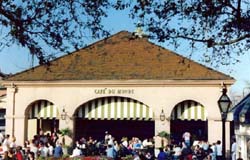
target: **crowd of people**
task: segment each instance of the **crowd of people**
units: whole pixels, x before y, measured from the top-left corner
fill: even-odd
[[[121,157],[131,156],[135,160],[155,160],[153,159],[162,160],[220,160],[223,158],[221,141],[218,140],[216,143],[209,144],[207,141],[195,141],[191,140],[191,135],[187,132],[184,133],[182,138],[180,141],[176,142],[173,141],[163,146],[159,149],[159,153],[155,154],[155,142],[153,138],[149,139],[147,138],[143,140],[137,137],[133,137],[129,139],[127,137],[123,137],[121,140],[117,140],[107,131],[106,131],[102,140],[96,140],[92,137],[85,138],[83,137],[75,141],[72,146],[72,150],[70,153],[70,157],[94,156],[99,155],[104,156],[111,159],[121,159]],[[59,134],[57,130],[55,130],[51,133],[44,134],[43,130],[40,130],[39,134],[35,135],[33,139],[25,142],[24,146],[17,146],[15,136],[5,135],[0,134],[1,152],[3,160],[34,160],[39,158],[46,159],[49,157],[59,158],[64,155],[63,150],[62,144],[59,139]],[[235,147],[235,145],[232,145],[232,151]]]
[[[71,156],[72,157],[84,155],[84,156],[95,155],[103,155],[109,158],[114,159],[119,159],[122,157],[131,156],[138,157],[144,155],[146,160],[147,159],[153,160],[154,158],[154,143],[153,139],[147,139],[147,138],[142,141],[137,137],[131,137],[133,138],[129,139],[126,137],[124,137],[120,140],[119,141],[114,138],[111,134],[106,131],[103,140],[94,140],[91,136],[87,139],[83,138],[81,138],[75,142],[73,152]]]
[[[56,130],[50,134],[50,133],[46,134],[46,136],[42,130],[40,130],[39,134],[35,135],[32,140],[28,141],[25,141],[25,142],[24,146],[18,146],[16,143],[16,138],[17,137],[8,135],[9,134],[3,135],[1,132],[0,136],[1,150],[0,152],[2,156],[1,159],[6,160],[35,160],[39,158],[37,157],[42,157],[40,158],[45,159],[48,157],[53,157],[58,158],[62,157],[63,154],[62,145],[58,140],[59,139],[58,134]]]

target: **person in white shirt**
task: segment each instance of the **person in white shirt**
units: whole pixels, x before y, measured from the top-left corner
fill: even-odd
[[[178,159],[181,155],[182,149],[180,145],[175,145],[173,149],[174,153],[173,155],[174,159]]]
[[[232,160],[236,160],[236,150],[237,146],[236,141],[234,138],[233,141],[231,148],[231,156]]]
[[[48,154],[49,156],[53,156],[54,147],[53,147],[51,143],[47,142],[48,150]]]
[[[77,145],[73,151],[72,155],[69,157],[73,158],[71,157],[76,157],[81,155],[81,151],[79,147],[77,147]]]
[[[105,144],[109,144],[108,143],[112,138],[111,134],[107,133],[109,132],[107,130],[105,133],[104,141],[105,139]]]
[[[8,151],[10,146],[10,139],[9,141],[10,135],[7,134],[5,137],[4,142],[3,140],[2,146],[3,152]]]
[[[185,143],[187,147],[190,147],[191,145],[191,134],[189,132],[185,132],[182,137],[183,138]]]
[[[218,140],[216,144],[216,160],[222,160],[223,158],[222,149],[222,145],[220,140]]]
[[[30,148],[30,152],[34,153],[35,160],[38,156],[38,148],[34,143],[34,141],[31,141]]]
[[[4,139],[4,134],[3,136],[2,132],[0,132],[0,144],[2,144]]]
[[[122,141],[122,145],[127,148],[128,146],[128,142],[126,137],[123,137],[121,141]]]
[[[212,151],[211,156],[212,156],[212,160],[216,160],[216,154],[217,152],[216,143],[213,143],[211,146]]]
[[[13,136],[12,135],[9,147],[12,148],[16,148],[16,138],[17,137]]]
[[[40,141],[40,146],[39,150],[40,156],[41,157],[46,159],[47,158],[49,154],[49,150],[47,146],[43,144],[45,143],[41,142]]]

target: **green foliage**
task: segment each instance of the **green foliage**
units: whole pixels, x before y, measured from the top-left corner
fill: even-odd
[[[165,131],[162,131],[158,133],[158,137],[159,135],[160,137],[169,139],[170,138],[170,134]]]
[[[64,129],[59,130],[59,134],[62,136],[71,136],[72,135],[72,131],[68,128],[64,128]]]
[[[128,155],[125,157],[120,158],[123,160],[133,160],[134,159],[132,155]]]
[[[240,55],[245,51],[250,50],[250,16],[249,12],[250,2],[239,0],[235,1],[225,0],[217,1],[207,0],[203,1],[197,0],[188,1],[180,0],[166,0],[162,1],[156,0],[139,0],[135,1],[127,0],[118,0],[114,1],[104,0],[96,0],[80,1],[74,0],[68,1],[38,0],[34,1],[26,0],[17,1],[5,0],[0,2],[0,23],[2,27],[1,33],[0,48],[17,44],[28,49],[32,55],[38,57],[40,65],[46,63],[50,60],[56,57],[53,55],[59,52],[71,52],[85,46],[84,42],[90,38],[95,38],[106,37],[110,35],[109,29],[106,29],[102,22],[107,17],[110,10],[118,12],[122,10],[130,11],[130,18],[141,22],[136,27],[142,27],[149,37],[160,42],[166,42],[173,46],[177,47],[184,42],[179,39],[185,39],[192,50],[198,48],[208,48],[211,54],[204,53],[205,61],[210,63],[219,61],[223,64],[238,62],[234,55]]]

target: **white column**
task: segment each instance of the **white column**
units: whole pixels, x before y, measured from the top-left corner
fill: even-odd
[[[13,84],[10,88],[7,88],[7,101],[6,114],[6,118],[5,116],[6,120],[6,134],[14,135],[14,132],[15,128],[14,124],[15,118],[14,120],[15,112],[15,100],[16,88]]]
[[[247,136],[243,135],[241,137],[241,158],[244,158],[242,159],[247,160],[247,144],[246,137]]]
[[[170,134],[170,121],[166,120],[165,121],[161,121],[158,119],[159,120],[155,120],[155,136],[157,136],[160,132],[164,131]],[[159,149],[160,146],[161,148],[161,144],[155,144],[157,149],[157,145]]]
[[[231,152],[230,154],[231,149],[230,146],[231,148],[230,143],[230,139],[231,141],[230,136],[230,122],[228,121],[227,123],[226,121],[225,128],[226,126],[225,131],[225,135],[226,145],[225,143],[226,147],[226,151],[225,149],[226,153],[226,156],[229,157],[231,156]]]
[[[74,134],[74,123],[73,125],[74,120],[70,117],[66,117],[66,120],[64,120],[60,119],[59,122],[59,130],[60,130],[64,129],[69,128],[72,134]],[[65,145],[70,145],[72,143],[73,139],[73,136],[75,135],[70,135],[72,136],[65,136]],[[62,142],[62,137],[59,138],[60,142]]]
[[[219,121],[215,120],[217,121],[213,120],[208,120],[208,142],[210,143],[214,143],[218,141],[216,140],[221,140],[222,142],[222,122],[218,120]],[[215,135],[215,131],[216,129],[216,133]]]
[[[25,137],[25,132],[28,132],[26,131],[25,130],[25,118],[24,116],[20,114],[21,115],[15,115],[14,125],[15,131],[14,129],[14,134],[16,138],[16,144],[19,145],[23,146],[24,145]]]

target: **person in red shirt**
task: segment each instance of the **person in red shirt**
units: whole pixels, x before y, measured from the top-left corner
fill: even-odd
[[[16,155],[16,160],[24,160],[23,155],[21,151],[21,147],[19,145],[16,149],[16,153],[15,157]]]

